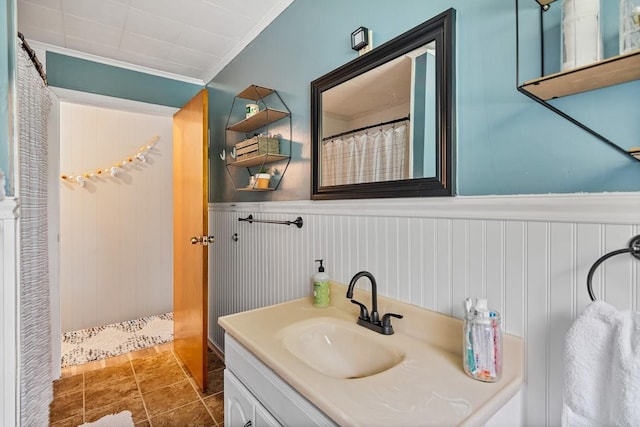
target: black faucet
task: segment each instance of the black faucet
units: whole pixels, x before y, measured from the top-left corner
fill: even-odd
[[[358,305],[360,308],[360,314],[357,321],[358,325],[362,326],[384,335],[390,335],[394,333],[391,323],[390,317],[402,318],[404,316],[393,313],[388,313],[383,316],[381,322],[377,308],[377,284],[373,275],[367,271],[360,271],[351,280],[347,291],[346,296],[354,304]],[[372,310],[370,315],[365,305],[353,299],[353,291],[356,283],[362,276],[369,278],[372,289]]]

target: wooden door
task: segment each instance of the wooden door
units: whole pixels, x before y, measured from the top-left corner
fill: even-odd
[[[208,122],[208,98],[206,89],[200,92],[174,115],[174,167],[174,262],[174,349],[200,388],[205,391],[207,383],[207,360],[208,290],[207,281],[208,213],[207,207],[208,195],[208,146],[207,142]]]

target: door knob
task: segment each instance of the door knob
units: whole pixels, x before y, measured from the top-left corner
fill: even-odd
[[[193,245],[200,243],[206,246],[210,244],[213,244],[215,240],[215,236],[195,236],[197,237],[192,237],[190,240]]]

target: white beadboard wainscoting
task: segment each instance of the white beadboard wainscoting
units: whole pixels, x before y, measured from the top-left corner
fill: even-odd
[[[210,312],[209,335],[214,344],[223,349],[223,332],[216,322],[220,316],[311,295],[311,277],[316,270],[314,259],[324,258],[327,271],[332,279],[345,284],[360,270],[369,270],[377,278],[379,294],[460,318],[463,313],[462,303],[467,296],[488,298],[490,306],[502,312],[504,331],[524,338],[526,346],[525,426],[559,425],[562,404],[562,360],[564,336],[572,321],[590,302],[586,287],[587,272],[593,263],[606,252],[627,247],[629,240],[640,232],[640,193],[612,193],[607,194],[528,196],[462,197],[447,199],[420,199],[310,202],[312,201],[210,204],[210,233],[217,238],[210,251]],[[620,309],[638,310],[640,306],[639,261],[627,254],[609,258],[594,275],[594,289],[597,295]],[[304,219],[304,227],[238,222],[250,213],[256,218],[293,221],[298,215]],[[357,286],[368,288],[367,280]]]
[[[62,332],[115,323],[172,311],[173,279],[173,204],[172,183],[173,131],[171,115],[149,114],[63,102],[60,105],[60,173],[74,175],[102,168],[109,168],[135,154],[157,136],[161,138],[146,157],[147,163],[135,162],[126,166],[116,179],[108,173],[88,180],[84,188],[74,183],[60,182],[60,303]]]

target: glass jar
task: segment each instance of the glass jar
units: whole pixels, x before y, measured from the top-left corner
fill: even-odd
[[[619,46],[620,55],[640,48],[640,0],[620,0],[619,8],[620,12]]]
[[[466,312],[463,324],[463,363],[464,371],[471,377],[478,380],[488,382],[496,382],[502,377],[502,342],[501,319],[500,314],[494,310],[487,309],[486,300],[480,298],[476,305]]]

